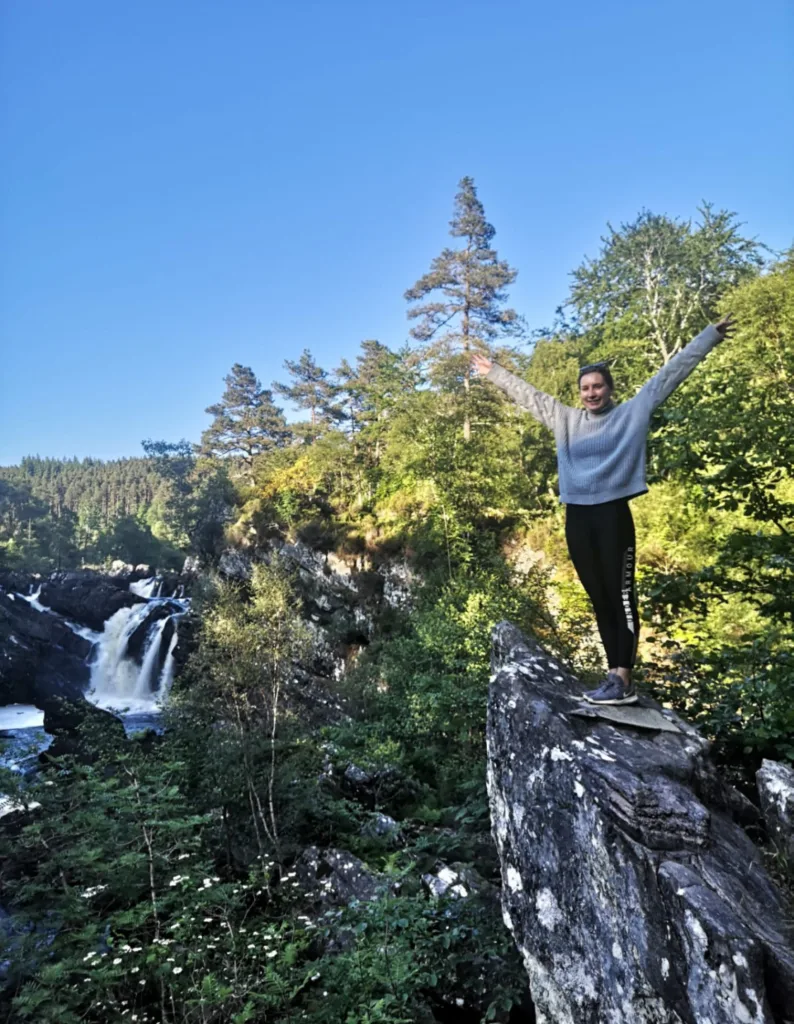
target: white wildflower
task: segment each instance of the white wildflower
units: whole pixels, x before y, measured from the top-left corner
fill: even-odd
[[[99,885],[88,888],[81,893],[81,898],[89,899],[107,888],[107,885]]]

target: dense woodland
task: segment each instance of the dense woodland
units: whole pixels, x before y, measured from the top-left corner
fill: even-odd
[[[607,359],[621,395],[628,398],[703,327],[732,311],[739,326],[656,413],[649,442],[649,493],[634,501],[643,628],[638,684],[683,712],[713,738],[724,768],[740,780],[762,755],[794,761],[794,260],[744,236],[736,215],[703,205],[688,222],[644,211],[631,223],[608,229],[597,252],[575,269],[553,326],[534,331],[508,302],[517,271],[500,258],[474,183],[466,177],[455,200],[450,243],[405,292],[411,339],[399,352],[367,339],[353,361],[322,369],[308,350],[285,365],[282,379],[264,387],[253,368],[234,364],[200,441],[144,441],[144,457],[109,463],[31,458],[0,472],[0,558],[8,565],[40,571],[121,560],[177,568],[187,553],[202,563],[200,643],[173,702],[170,738],[157,756],[126,753],[125,777],[87,768],[66,787],[36,797],[61,812],[80,806],[91,819],[93,854],[77,842],[68,813],[48,817],[49,845],[70,851],[68,864],[55,858],[25,895],[33,907],[43,891],[63,891],[57,911],[74,923],[52,977],[44,971],[16,1005],[21,1020],[92,1020],[89,993],[125,993],[132,1007],[138,983],[110,960],[90,973],[79,963],[106,926],[134,947],[156,923],[158,944],[143,970],[146,998],[138,1020],[419,1021],[420,992],[478,984],[471,966],[490,958],[495,981],[481,1018],[503,1020],[520,996],[522,972],[494,915],[459,906],[451,934],[442,911],[410,890],[342,916],[357,941],[318,962],[284,887],[269,888],[303,843],[335,842],[398,878],[423,859],[441,856],[479,864],[473,847],[488,828],[484,783],[484,727],[490,629],[503,617],[532,632],[587,680],[603,669],[588,602],[566,557],[552,436],[470,371],[470,354],[483,352],[568,404],[577,404],[578,367]],[[274,538],[298,539],[366,569],[404,563],[415,581],[412,612],[387,615],[340,687],[359,712],[352,723],[311,734],[279,715],[279,687],[307,641],[289,576],[274,562],[259,567],[247,589],[218,579],[216,561],[229,546],[256,554]],[[314,783],[326,751],[373,769],[397,766],[402,785],[384,789],[377,808],[418,827],[414,844],[399,852],[361,837],[355,809],[323,796]],[[256,962],[221,928],[216,944],[205,936],[224,918],[268,934],[279,956]],[[155,860],[164,879],[184,853],[186,877],[214,879],[204,890],[161,882],[160,904],[133,880]],[[244,884],[212,852],[242,840],[257,848]],[[114,801],[124,842],[115,847],[99,822],[106,802]],[[136,816],[142,793],[160,817],[149,834]],[[301,423],[288,423],[278,401],[286,399],[306,413]],[[78,900],[75,887],[111,886],[95,900]],[[178,979],[167,955],[182,957]]]

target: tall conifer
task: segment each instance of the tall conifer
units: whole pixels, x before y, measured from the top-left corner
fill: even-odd
[[[292,384],[273,382],[273,390],[310,414],[311,440],[320,432],[320,428],[343,418],[344,414],[337,403],[340,388],[331,379],[327,371],[318,366],[309,350],[305,349],[298,361],[285,360],[284,365],[293,380]]]
[[[470,409],[471,370],[470,357],[475,351],[490,356],[493,344],[499,337],[517,333],[521,324],[515,311],[504,306],[507,296],[505,290],[516,278],[517,273],[506,261],[500,260],[491,244],[496,231],[487,221],[472,178],[464,177],[460,182],[449,233],[464,244],[458,248],[446,248],[432,262],[430,271],[421,278],[404,294],[411,306],[407,316],[417,322],[410,332],[423,346],[423,354],[430,364],[432,378],[445,389],[462,392],[464,403],[464,439],[469,440],[471,432]]]
[[[274,404],[271,390],[263,389],[251,368],[234,363],[230,374],[225,377],[226,389],[220,402],[207,408],[206,412],[214,417],[212,424],[202,434],[201,450],[203,454],[238,457],[244,465],[248,476],[252,480],[254,459],[259,455],[287,443],[290,433],[281,409]]]

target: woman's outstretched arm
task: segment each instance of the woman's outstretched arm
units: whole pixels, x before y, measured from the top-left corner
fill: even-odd
[[[553,397],[535,388],[497,364],[478,354],[473,354],[472,359],[472,367],[476,373],[480,374],[503,390],[514,402],[526,410],[547,428],[554,430],[558,409],[562,408],[561,404]]]
[[[651,411],[667,399],[714,347],[727,337],[735,325],[731,314],[715,325],[710,325],[681,350],[646,383],[634,399],[649,403]]]

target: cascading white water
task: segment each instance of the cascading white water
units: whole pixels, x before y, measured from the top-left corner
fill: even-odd
[[[160,693],[164,701],[169,694],[176,666],[176,661],[174,657],[174,651],[178,642],[178,636],[177,629],[175,628],[171,639],[164,663],[160,679]]]
[[[18,596],[29,603],[32,607],[39,611],[44,612],[50,611],[38,601],[43,587],[40,585],[36,591],[29,595],[23,595],[19,594]]]
[[[162,579],[155,576],[146,579],[130,583],[129,587],[130,591],[138,596],[149,599],[155,596],[159,593],[162,586]]]
[[[150,693],[161,690],[159,678],[162,636],[168,622],[168,618],[161,618],[152,627],[147,638],[145,650],[138,682],[139,696],[145,697],[147,691]],[[154,678],[157,672],[158,678]]]
[[[125,706],[129,702],[137,702],[138,698],[140,667],[133,659],[126,657],[129,636],[138,627],[149,612],[148,603],[142,603],[129,608],[121,608],[107,620],[95,651],[91,672],[91,686],[89,697],[100,706]],[[148,693],[148,703],[151,703],[151,693]]]
[[[100,706],[118,708],[124,707],[141,712],[155,711],[167,694],[173,677],[174,667],[173,653],[177,640],[176,628],[164,658],[161,650],[164,631],[169,621],[181,618],[187,612],[187,602],[170,599],[150,598],[145,602],[132,607],[120,609],[107,621],[96,648],[91,673],[91,699]],[[149,628],[140,665],[126,653],[130,637],[150,613],[152,606],[165,603],[172,607],[171,614],[156,620]]]
[[[170,690],[176,667],[174,653],[178,640],[176,622],[188,612],[190,601],[186,598],[160,598],[164,582],[162,577],[155,577],[131,583],[129,590],[145,600],[129,608],[121,608],[105,622],[103,632],[98,632],[63,618],[40,602],[41,587],[30,595],[16,594],[39,612],[59,618],[75,633],[92,643],[90,688],[86,696],[99,706],[120,710],[125,708],[136,714],[149,715],[156,713]],[[168,605],[168,613],[157,619],[148,627],[143,646],[141,664],[128,654],[128,644],[132,635],[157,605]],[[173,622],[174,628],[165,654],[162,649],[164,635],[169,622]]]

